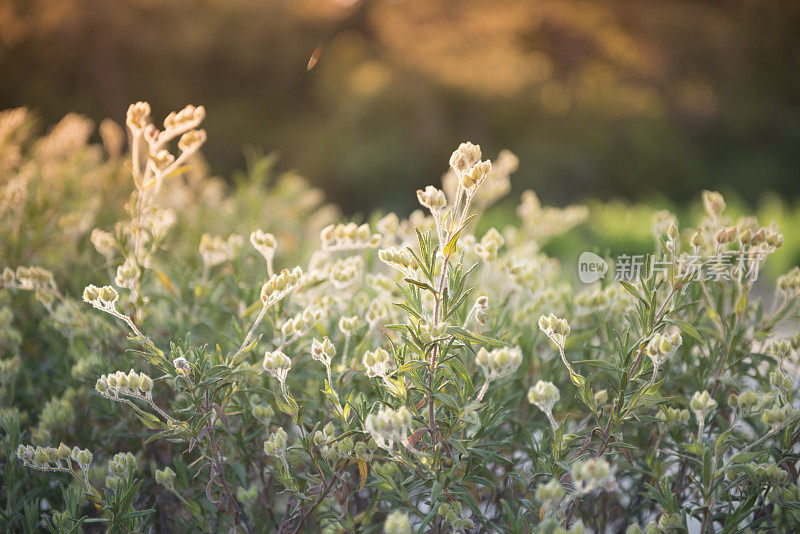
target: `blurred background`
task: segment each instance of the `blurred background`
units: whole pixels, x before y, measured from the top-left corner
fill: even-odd
[[[43,124],[52,124],[72,110],[98,121],[107,116],[121,123],[129,101],[149,100],[157,118],[188,103],[207,106],[209,141],[203,151],[214,173],[224,176],[245,166],[244,150],[250,145],[280,154],[278,168],[298,170],[349,213],[379,208],[407,212],[415,206],[414,189],[439,180],[451,152],[462,139],[480,143],[489,158],[508,147],[520,157],[512,199],[524,188],[534,188],[545,203],[562,204],[576,200],[617,198],[679,206],[706,188],[718,189],[754,206],[767,190],[794,204],[800,191],[800,2],[790,0],[648,0],[644,2],[597,0],[0,0],[0,109],[24,105],[34,110]]]

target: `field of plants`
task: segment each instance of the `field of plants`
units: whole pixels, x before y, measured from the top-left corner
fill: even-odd
[[[250,152],[247,169],[225,180],[214,175],[200,154],[215,135],[202,129],[206,110],[192,105],[158,118],[144,102],[129,107],[124,128],[109,119],[98,125],[75,113],[46,129],[23,107],[0,112],[0,523],[5,532],[113,532],[538,533],[797,532],[800,528],[799,270],[800,211],[769,199],[752,215],[709,190],[678,215],[652,207],[609,203],[547,207],[532,190],[510,199],[511,181],[523,154],[486,154],[469,141],[454,140],[452,154],[442,154],[443,175],[415,193],[420,207],[410,214],[374,213],[348,219],[300,176],[276,171],[275,156]],[[609,262],[609,271],[591,282],[580,276],[579,255],[586,250]]]

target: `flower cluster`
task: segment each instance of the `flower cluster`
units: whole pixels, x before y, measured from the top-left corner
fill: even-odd
[[[263,447],[265,454],[272,456],[282,457],[285,452],[287,444],[287,434],[283,428],[279,428],[273,432],[265,442]]]
[[[243,241],[242,236],[235,234],[230,235],[227,239],[217,236],[212,236],[208,234],[203,234],[200,241],[199,250],[204,263],[208,267],[212,267],[231,260],[235,257],[237,250],[242,247]]]
[[[103,375],[96,380],[95,389],[101,396],[111,399],[116,399],[124,395],[138,397],[148,399],[152,398],[153,381],[149,376],[144,373],[137,373],[133,370],[126,374],[122,370],[112,374]]]
[[[265,307],[269,307],[282,299],[291,292],[299,285],[303,273],[301,267],[296,267],[291,271],[284,269],[279,273],[273,276],[262,286],[261,295],[261,301]]]
[[[354,250],[377,247],[381,241],[381,234],[372,234],[368,224],[363,224],[359,226],[354,223],[330,225],[321,230],[320,236],[322,243],[322,251],[331,252],[347,250]]]
[[[539,380],[528,392],[528,401],[532,404],[536,406],[546,414],[555,429],[556,425],[551,412],[555,404],[560,398],[560,393],[557,387],[551,382]]]
[[[487,380],[494,380],[508,375],[516,371],[522,361],[522,354],[519,347],[503,347],[489,351],[482,347],[478,352],[475,358],[475,363],[482,369]]]
[[[580,493],[587,493],[599,488],[604,487],[610,480],[610,465],[605,459],[590,459],[592,460],[574,462],[571,469],[572,480],[576,490]]]
[[[292,364],[291,359],[280,350],[266,352],[262,365],[265,371],[279,380],[282,389],[285,389],[285,381]]]
[[[413,278],[416,272],[419,268],[419,264],[411,252],[406,249],[402,249],[394,247],[379,250],[379,256],[380,260],[409,277]]]
[[[547,316],[543,315],[539,318],[538,325],[541,331],[551,339],[556,346],[563,348],[565,342],[571,331],[569,324],[565,319],[562,319],[551,313]]]
[[[396,410],[387,405],[379,410],[377,414],[373,413],[368,414],[364,423],[364,427],[378,446],[388,451],[392,451],[395,441],[405,445],[408,443],[408,432],[411,421],[411,412],[404,406]]]
[[[33,469],[45,471],[64,471],[69,472],[73,471],[73,462],[77,465],[79,469],[85,473],[89,470],[93,457],[92,453],[88,450],[80,448],[76,446],[72,448],[62,443],[57,448],[26,445],[19,445],[16,455],[22,461],[24,465]]]
[[[252,245],[265,259],[268,265],[271,268],[277,245],[277,240],[273,234],[264,232],[258,228],[250,234],[250,241]]]

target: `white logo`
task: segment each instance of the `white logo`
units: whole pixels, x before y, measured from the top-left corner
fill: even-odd
[[[608,263],[601,257],[591,252],[586,251],[580,255],[578,263],[578,276],[582,283],[592,283],[601,279],[605,276],[609,269]]]

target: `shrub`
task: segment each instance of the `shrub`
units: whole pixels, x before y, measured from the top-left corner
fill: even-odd
[[[67,150],[24,149],[24,118],[3,116],[2,163],[13,177],[2,186],[3,258],[57,261],[55,272],[26,264],[3,270],[0,317],[2,410],[3,520],[7,529],[67,531],[96,525],[112,531],[179,530],[426,532],[530,532],[742,530],[763,525],[782,530],[798,529],[796,368],[800,338],[781,327],[797,315],[800,275],[797,267],[779,279],[773,304],[765,304],[751,294],[760,266],[784,241],[776,227],[763,227],[752,218],[729,222],[721,195],[704,192],[705,213],[697,227],[682,232],[674,216],[660,214],[654,251],[641,272],[584,285],[572,282],[539,247],[585,220],[585,207],[545,208],[527,191],[518,211],[520,224],[475,234],[478,217],[507,191],[517,158],[504,151],[492,165],[475,145],[462,143],[453,154],[441,189],[430,186],[416,193],[423,208],[404,220],[393,214],[337,224],[331,209],[293,175],[267,187],[268,159],[253,160],[250,180],[240,179],[231,193],[204,175],[197,151],[205,140],[202,106],[169,114],[161,131],[152,123],[148,104],[136,103],[127,114],[131,164],[101,157],[85,135]],[[118,180],[129,167],[134,189],[123,207]],[[87,223],[56,225],[60,210],[86,215]],[[29,292],[41,303],[47,319],[26,312]],[[86,166],[100,177],[95,188],[82,183]],[[58,489],[35,471],[53,471]]]

